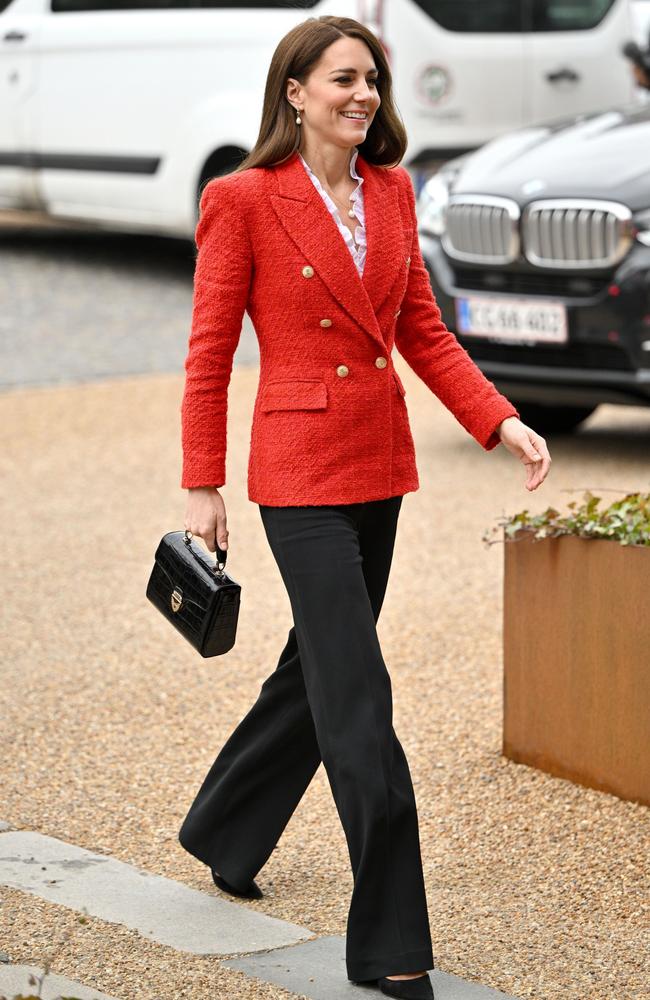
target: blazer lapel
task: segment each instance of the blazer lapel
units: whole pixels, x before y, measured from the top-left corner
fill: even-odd
[[[382,168],[374,167],[359,155],[357,159],[357,171],[364,179],[363,189],[367,250],[362,281],[375,313],[379,310],[391,289],[404,262],[408,251],[403,249],[411,243],[412,227],[405,233],[400,211],[397,185],[389,183],[384,177]]]
[[[362,159],[361,154],[357,159],[357,170],[364,179],[363,190],[367,246],[363,280],[359,276],[352,256],[339,231],[335,221],[306,172],[295,152],[289,159],[271,169],[277,183],[277,193],[271,193],[270,201],[283,227],[336,299],[357,322],[385,348],[376,313],[393,285],[404,259],[402,252],[404,241],[396,186],[390,185],[379,175],[380,170]]]

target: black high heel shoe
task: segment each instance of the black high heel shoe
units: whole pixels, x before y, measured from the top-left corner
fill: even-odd
[[[253,879],[245,890],[238,889],[229,883],[213,869],[211,869],[212,877],[216,886],[229,894],[243,898],[257,899],[262,898],[264,894],[255,881]]]
[[[377,980],[377,984],[384,995],[402,1000],[434,1000],[434,995],[429,973],[412,979],[396,980],[382,977]]]

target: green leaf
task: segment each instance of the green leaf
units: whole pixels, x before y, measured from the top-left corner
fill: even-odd
[[[564,535],[573,535],[586,538],[597,538],[614,540],[627,545],[650,546],[650,493],[629,493],[612,503],[604,510],[599,510],[600,498],[588,490],[583,493],[582,503],[572,501],[567,505],[571,513],[563,515],[550,505],[542,514],[531,514],[528,508],[512,515],[503,515],[498,520],[506,540],[511,539],[522,529],[533,532],[533,539],[537,540]]]

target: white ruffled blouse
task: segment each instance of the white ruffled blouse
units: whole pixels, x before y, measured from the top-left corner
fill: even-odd
[[[363,178],[356,172],[356,162],[359,150],[355,150],[350,161],[350,176],[358,182],[351,196],[351,204],[354,209],[358,224],[355,229],[354,240],[350,229],[342,221],[338,208],[300,153],[298,154],[308,174],[332,215],[343,238],[350,251],[360,276],[363,275],[367,247],[366,242],[364,204],[362,188]]]

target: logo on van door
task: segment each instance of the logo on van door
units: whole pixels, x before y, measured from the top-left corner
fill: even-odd
[[[432,104],[438,104],[448,96],[451,89],[451,77],[448,71],[444,67],[435,64],[431,64],[421,69],[416,85],[419,92],[426,100]]]

